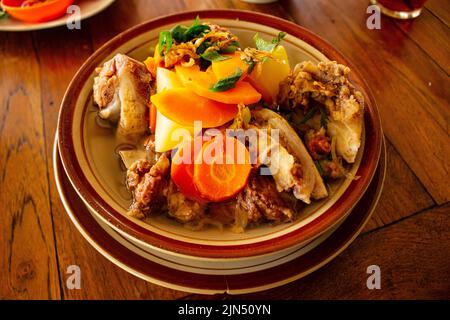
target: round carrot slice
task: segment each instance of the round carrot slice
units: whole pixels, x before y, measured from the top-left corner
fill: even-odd
[[[182,144],[173,157],[171,167],[171,178],[181,193],[183,193],[187,198],[201,202],[207,202],[201,195],[194,183],[193,177],[194,173],[194,162],[198,154],[200,154],[202,147],[202,137],[199,136]]]
[[[245,145],[236,139],[231,137],[218,136],[203,145],[201,153],[196,160],[194,168],[194,183],[201,195],[209,200],[213,202],[223,201],[231,198],[241,191],[246,184],[251,169],[249,153]]]

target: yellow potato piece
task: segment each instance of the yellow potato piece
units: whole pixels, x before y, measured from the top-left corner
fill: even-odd
[[[157,110],[155,137],[155,148],[156,152],[166,152],[176,147],[186,138],[194,136],[194,127],[184,126],[177,123],[164,116]],[[156,80],[157,82],[157,91],[158,93],[164,90],[183,87],[178,77],[174,72],[167,69],[158,67]]]
[[[271,53],[274,59],[269,58],[263,62],[260,66],[256,66],[252,73],[248,76],[254,87],[261,93],[265,101],[270,104],[275,101],[277,95],[279,90],[279,83],[286,78],[291,70],[289,64],[288,57],[285,49],[282,45],[278,45]]]

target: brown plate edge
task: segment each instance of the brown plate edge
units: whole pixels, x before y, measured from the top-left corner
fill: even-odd
[[[277,239],[248,245],[219,246],[198,245],[170,239],[152,232],[133,222],[128,218],[115,211],[104,201],[98,195],[89,184],[77,162],[70,161],[75,157],[70,133],[72,125],[73,108],[66,107],[74,104],[75,95],[73,91],[81,90],[80,81],[89,77],[90,71],[103,60],[103,53],[108,54],[113,47],[152,27],[153,24],[161,25],[192,18],[199,14],[203,17],[224,18],[239,18],[252,22],[261,23],[263,18],[265,24],[278,29],[284,30],[317,48],[327,56],[347,65],[352,66],[337,50],[313,33],[293,23],[268,15],[245,11],[235,10],[223,10],[187,12],[158,18],[134,27],[120,34],[108,42],[93,54],[83,65],[72,80],[63,99],[58,125],[58,132],[60,152],[64,167],[77,191],[88,203],[93,209],[117,227],[135,237],[158,247],[177,252],[193,255],[209,257],[239,257],[264,254],[282,249],[299,242],[306,241],[326,230],[327,226],[331,225],[339,220],[353,205],[362,195],[369,184],[375,171],[381,148],[381,124],[377,108],[370,90],[354,67],[352,80],[358,88],[370,102],[371,108],[365,113],[366,131],[366,146],[364,150],[363,160],[357,173],[366,172],[361,179],[352,184],[328,212],[309,224]],[[357,193],[352,189],[356,183],[359,188]],[[336,206],[345,208],[337,212]]]
[[[70,218],[85,239],[101,254],[110,261],[124,270],[142,279],[171,289],[200,294],[242,294],[259,292],[280,286],[302,278],[322,267],[344,251],[358,235],[369,220],[375,208],[380,196],[384,182],[386,170],[386,155],[384,143],[381,159],[377,173],[363,198],[359,201],[354,210],[337,230],[326,240],[308,253],[285,264],[261,271],[246,274],[225,276],[217,275],[200,275],[171,269],[150,261],[128,250],[108,234],[95,220],[89,213],[83,202],[74,190],[66,175],[59,156],[55,142],[53,158],[54,164],[54,173],[58,190],[64,206]]]

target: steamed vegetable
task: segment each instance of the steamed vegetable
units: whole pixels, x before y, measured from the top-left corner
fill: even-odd
[[[217,59],[212,62],[212,69],[217,79],[222,79],[230,76],[234,74],[237,68],[242,69],[243,73],[241,77],[241,80],[245,78],[247,74],[247,70],[249,66],[245,61],[241,59],[241,52],[237,51],[232,54],[223,55],[229,59],[221,60]]]
[[[280,82],[286,78],[290,72],[290,68],[286,51],[284,47],[278,44],[273,50],[270,57],[261,61],[249,76],[250,82],[262,95],[264,100],[265,101],[270,104],[275,101],[279,88]]]
[[[201,71],[198,66],[188,67],[176,66],[176,73],[185,87],[191,90],[200,96],[223,103],[230,104],[237,104],[239,103],[250,104],[258,102],[261,98],[261,94],[253,88],[253,86],[247,82],[243,81],[238,81],[241,76],[238,76],[233,88],[222,91],[212,91],[211,88],[215,86],[220,80],[218,81],[213,72],[206,71],[206,72]]]
[[[190,199],[201,202],[205,202],[198,190],[194,182],[193,176],[194,176],[194,161],[200,153],[202,148],[202,137],[196,137],[198,138],[186,140],[180,147],[172,158],[171,173],[171,178],[181,192]]]
[[[270,43],[264,40],[264,39],[260,37],[258,33],[254,36],[255,45],[258,50],[269,52],[273,52],[276,47],[278,46],[282,39],[286,36],[286,32],[279,32],[279,33],[276,38],[273,38]]]
[[[202,121],[202,126],[206,128],[219,126],[233,119],[237,112],[237,107],[234,105],[226,104],[211,100],[197,95],[187,88],[175,88],[173,89],[165,90],[152,96],[151,100],[161,114],[162,114],[173,121],[185,126],[193,126],[195,121]]]
[[[158,111],[155,105],[151,103],[150,108],[150,125],[151,129],[155,134],[155,148],[156,152],[164,152],[175,148],[184,138],[178,134],[184,132],[188,136],[193,136],[196,134],[192,125],[185,126],[171,120]],[[176,88],[182,88],[183,86],[174,72],[164,68],[158,67],[156,70],[157,88],[157,92],[162,92],[165,90]],[[156,117],[152,115],[156,113]]]
[[[149,108],[150,108],[149,123],[149,127],[151,131],[151,133],[155,133],[156,131],[157,110],[154,105],[150,103]]]
[[[234,196],[242,190],[247,183],[251,168],[249,153],[245,146],[235,138],[218,136],[203,145],[201,152],[197,158],[194,168],[194,183],[202,197],[214,202],[224,201]],[[200,162],[199,157],[203,157]]]

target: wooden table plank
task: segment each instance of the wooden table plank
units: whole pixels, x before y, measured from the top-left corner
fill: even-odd
[[[411,22],[401,22],[382,17],[382,30],[374,31],[365,29],[365,2],[343,0],[338,6],[327,1],[284,1],[263,5],[249,4],[239,0],[214,0],[206,1],[182,0],[158,2],[117,0],[107,11],[82,22],[82,31],[72,31],[62,28],[33,33],[35,47],[30,33],[0,34],[0,64],[3,72],[0,80],[2,97],[0,123],[0,206],[7,214],[0,228],[0,267],[8,273],[0,279],[0,298],[22,298],[111,299],[143,299],[210,298],[167,289],[148,283],[128,274],[105,259],[85,241],[70,221],[60,203],[53,177],[51,153],[59,103],[68,84],[77,69],[92,51],[120,32],[134,25],[157,16],[189,10],[232,8],[264,12],[296,21],[322,36],[343,52],[362,73],[373,90],[379,104],[387,137],[388,167],[386,183],[379,205],[364,232],[350,248],[329,265],[303,280],[266,292],[242,297],[247,299],[302,298],[449,298],[450,271],[447,261],[449,253],[449,204],[433,207],[448,201],[449,146],[448,141],[450,111],[448,85],[449,56],[448,33],[449,10],[444,1],[429,0],[421,17]],[[372,263],[382,267],[382,291],[369,291],[365,286],[365,268]],[[82,290],[70,290],[65,286],[66,268],[74,263],[82,269]]]
[[[285,9],[291,13],[299,24],[308,28],[326,39],[347,56],[368,81],[378,103],[385,133],[399,153],[425,186],[437,203],[444,203],[450,200],[449,176],[450,164],[448,157],[450,153],[449,129],[450,109],[450,92],[448,88],[450,81],[447,75],[428,55],[400,30],[392,20],[383,16],[381,23],[381,30],[370,30],[366,28],[366,2],[346,0],[341,1],[339,7],[328,1],[292,1],[286,0],[281,2]]]
[[[323,268],[304,278],[287,285],[274,289],[254,294],[234,296],[220,295],[212,298],[249,300],[260,299],[406,299],[450,299],[450,265],[447,260],[450,255],[450,205],[446,204],[429,210],[388,227],[378,230],[359,238],[343,253]],[[381,270],[381,290],[369,290],[365,284],[369,275],[366,271],[369,265],[378,265]],[[212,297],[198,295],[189,295],[186,299],[207,299]]]
[[[412,20],[395,20],[395,22],[400,29],[419,46],[448,74],[450,73],[450,28],[446,25],[428,10],[423,10],[419,18]]]
[[[0,227],[0,266],[1,272],[0,299],[60,299],[59,281],[48,191],[48,177],[41,105],[41,91],[39,79],[39,63],[35,56],[32,40],[28,33],[0,33],[0,67],[2,74],[0,78],[0,171],[1,175],[0,188],[0,204],[2,216]]]
[[[435,204],[433,200],[426,190],[414,174],[408,167],[389,141],[386,141],[387,157],[387,166],[386,177],[382,193],[378,204],[370,220],[363,231],[366,232],[392,223],[431,206]]]
[[[428,0],[425,5],[426,10],[427,9],[433,14],[440,19],[448,26],[450,22],[450,15],[449,4],[448,0]]]
[[[116,1],[109,9],[90,20],[89,23],[96,26],[92,30],[94,48],[97,48],[119,33],[135,25],[162,15],[174,14],[178,12],[211,9],[235,9],[257,11],[275,15],[289,20],[292,19],[278,3],[264,4],[252,4],[244,2],[240,0],[212,0],[208,1],[186,0],[178,0],[159,2],[151,2],[144,0],[134,0],[130,1]],[[116,21],[112,25],[108,21]]]
[[[70,221],[60,201],[56,186],[52,181],[50,188],[53,215],[60,270],[63,280],[62,286],[65,299],[173,299],[186,295],[183,293],[174,291],[140,280],[114,265],[99,254],[80,234]],[[42,101],[44,111],[48,166],[51,173],[51,179],[54,180],[53,174],[52,149],[57,122],[59,104],[70,81],[76,71],[92,52],[90,33],[87,24],[85,29],[71,31],[63,28],[41,31],[34,34],[42,72],[41,79],[43,96]],[[65,284],[66,272],[69,265],[78,265],[82,273],[82,290],[69,290]],[[76,54],[73,53],[76,47]]]

